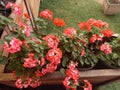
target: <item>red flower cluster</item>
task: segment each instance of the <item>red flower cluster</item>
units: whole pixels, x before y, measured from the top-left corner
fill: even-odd
[[[31,28],[24,23],[20,23],[19,26],[23,29],[22,31],[23,35],[24,33],[27,37],[30,36]]]
[[[34,54],[32,53],[31,52],[28,56],[28,58],[24,58],[24,62],[23,66],[26,68],[32,68],[36,67],[37,63],[37,61],[34,57]]]
[[[84,80],[85,85],[84,88],[83,86],[84,90],[92,90],[92,85],[88,80]]]
[[[53,20],[54,24],[55,25],[58,27],[64,27],[66,24],[64,20],[59,18],[54,18],[54,22]]]
[[[49,64],[45,65],[47,66],[41,69],[43,70],[37,70],[35,73],[37,77],[39,77],[43,76],[48,73],[52,73],[56,70],[59,63],[60,63],[60,59],[62,58],[62,53],[60,49],[58,48],[52,48],[54,49],[50,49],[47,54],[46,57],[47,60],[50,61]],[[44,63],[45,62],[43,57],[42,59],[41,62],[42,60],[41,64]],[[43,65],[44,65],[45,64],[43,64]]]
[[[18,81],[15,82],[16,87],[21,89],[24,88],[28,88],[26,87],[30,86],[34,88],[40,85],[41,83],[42,82],[38,79],[34,80],[31,79],[33,78],[28,78],[28,79],[24,81],[20,78],[16,80]]]
[[[62,51],[58,48],[54,48],[50,50],[49,50],[47,54],[46,55],[46,59],[52,63],[57,64],[61,63],[60,62],[61,57],[62,59]]]
[[[59,40],[57,36],[50,34],[52,35],[48,35],[45,37],[43,37],[43,41],[44,39],[47,43],[50,49],[51,48],[57,48],[58,46]]]
[[[72,62],[71,62],[68,67],[70,67],[66,70],[66,74],[67,76],[63,82],[64,86],[69,89],[70,88],[72,88],[72,90],[74,86],[74,89],[74,90],[77,90],[75,88],[78,86],[79,82],[78,80],[80,76],[79,72],[76,67],[78,65],[76,64]]]
[[[24,13],[24,16],[29,19],[30,19],[30,15],[28,13]]]
[[[45,19],[48,19],[52,20],[53,16],[52,10],[51,12],[49,9],[45,9],[47,10],[41,11],[39,15]]]
[[[4,43],[4,47],[3,47],[7,52],[11,53],[15,53],[20,51],[21,50],[22,42],[21,40],[14,38],[12,38],[11,42],[10,40],[10,45],[6,42]]]
[[[96,20],[92,18],[90,18],[87,22],[89,25],[99,27],[97,28],[107,27],[108,29],[109,25],[107,22],[105,22],[101,21],[103,20]]]
[[[89,23],[85,22],[80,22],[78,25],[81,30],[84,30],[86,28],[89,32],[91,29],[91,25]]]
[[[105,43],[100,46],[100,50],[106,52],[104,53],[108,54],[112,53],[112,47],[106,43]]]
[[[108,29],[104,30],[102,30],[101,33],[106,37],[111,38],[109,37],[113,36],[114,32],[112,30]]]
[[[89,32],[92,28],[92,26],[94,26],[100,28],[104,27],[108,27],[110,25],[106,22],[101,21],[103,20],[96,20],[92,18],[90,19],[86,22],[80,22],[78,25],[81,30],[84,30],[86,28]]]
[[[76,29],[72,28],[73,27],[69,27],[65,29],[64,32],[65,35],[70,37],[74,35],[75,33],[76,35]]]
[[[95,34],[91,36],[90,39],[90,43],[95,43],[95,41],[98,41],[96,40],[101,41],[102,41],[102,37],[96,34]]]

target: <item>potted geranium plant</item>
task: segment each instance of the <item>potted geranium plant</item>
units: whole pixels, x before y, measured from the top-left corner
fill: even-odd
[[[53,73],[57,68],[60,64],[66,62],[66,58],[64,61],[63,57],[65,54],[69,54],[65,57],[67,57],[71,56],[72,57],[67,59],[70,61],[65,64],[63,64],[63,69],[59,69],[65,74],[66,74],[65,81],[64,79],[63,83],[67,89],[69,89],[76,90],[76,89],[79,84],[80,73],[77,67],[79,62],[78,61],[75,54],[83,56],[84,54],[82,46],[86,44],[86,41],[82,43],[81,40],[82,40],[80,34],[76,34],[76,30],[73,28],[68,28],[64,30],[64,33],[58,32],[60,33],[56,33],[46,34],[41,33],[41,30],[44,30],[47,24],[46,23],[41,17],[48,20],[52,21],[55,26],[59,28],[65,26],[66,24],[64,20],[59,18],[54,18],[53,20],[53,13],[48,9],[47,9],[40,12],[40,17],[36,19],[35,20],[35,24],[36,22],[37,29],[31,27],[31,25],[26,23],[28,22],[31,17],[26,13],[24,14],[25,18],[26,19],[22,21],[24,22],[15,23],[13,19],[6,18],[2,16],[0,16],[2,25],[6,25],[7,24],[11,25],[12,31],[9,35],[6,35],[3,41],[4,46],[3,48],[9,53],[8,58],[4,56],[0,58],[0,63],[3,64],[8,64],[7,68],[11,70],[13,72],[17,79],[15,83],[15,85],[19,88],[26,88],[29,86],[34,87],[34,88],[40,85],[41,83],[41,77],[42,77],[49,73]],[[19,16],[22,12],[22,9],[17,5],[12,3],[8,3],[7,8],[12,8],[14,12],[12,12],[16,15],[19,14]],[[90,84],[90,82],[88,86],[88,81],[84,81],[85,85],[83,88],[87,89],[92,90],[92,88]],[[71,48],[72,46],[73,53],[67,48]],[[65,46],[64,47],[64,48],[61,47]],[[68,53],[65,52],[68,51]]]
[[[114,15],[120,12],[120,1],[118,0],[104,0],[103,3],[104,14],[109,15]]]
[[[115,34],[110,37],[108,38],[105,37],[105,40],[103,41],[105,41],[103,45],[100,47],[103,52],[101,52],[100,57],[101,59],[107,67],[112,68],[120,68],[120,56],[119,58],[120,52],[119,54],[120,50],[120,37],[117,33],[117,35]],[[109,48],[105,50],[106,45],[108,47]]]
[[[109,24],[107,22],[103,22],[102,20],[89,19],[87,22],[83,22],[79,23],[79,26],[82,31],[83,29],[83,34],[84,32],[83,36],[85,39],[85,36],[88,40],[88,44],[87,42],[85,46],[86,48],[84,49],[88,48],[89,51],[93,52],[93,56],[91,55],[93,57],[95,56],[95,59],[93,58],[93,60],[96,60],[104,61],[106,63],[110,66],[110,64],[112,69],[112,65],[117,68],[119,68],[120,66],[119,62],[120,60],[119,56],[120,52],[119,54],[120,49],[119,51],[120,43],[120,36],[119,34],[115,34],[109,27]]]

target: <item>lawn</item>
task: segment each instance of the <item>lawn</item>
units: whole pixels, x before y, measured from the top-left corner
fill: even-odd
[[[109,23],[110,24],[110,28],[116,32],[116,33],[120,33],[120,13],[112,16],[108,16],[104,15],[103,11],[103,7],[102,4],[97,2],[99,0],[43,0],[42,4],[41,2],[40,11],[41,11],[45,9],[49,9],[54,12],[54,17],[58,17],[64,19],[66,23],[66,27],[73,27],[77,29],[79,29],[78,27],[78,23],[82,21],[86,21],[90,18],[100,19]],[[119,87],[120,89],[120,82],[116,82],[118,83],[115,83],[103,86],[97,89],[98,90],[120,90]],[[51,33],[56,31],[56,29],[53,29],[52,25],[50,23],[49,26],[47,30],[48,30],[48,33]]]
[[[40,11],[46,9],[51,9],[49,10],[53,11],[55,17],[58,17],[64,19],[66,22],[66,27],[70,26],[75,28],[78,29],[78,23],[82,21],[86,21],[90,18],[100,19],[109,23],[110,24],[110,28],[116,32],[119,33],[120,31],[120,13],[113,16],[107,16],[103,14],[103,8],[102,4],[98,3],[97,0],[43,0],[43,2],[41,4]],[[56,31],[52,29],[52,30],[48,30],[48,32],[51,32],[49,33]],[[49,26],[49,29],[52,27],[53,26]]]
[[[120,90],[120,82],[113,82],[115,83],[108,84],[101,86],[98,88],[96,89],[99,90]]]

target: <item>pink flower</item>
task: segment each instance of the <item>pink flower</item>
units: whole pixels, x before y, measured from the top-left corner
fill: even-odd
[[[96,20],[96,23],[95,21],[94,26],[99,27],[97,28],[102,28],[103,26],[103,21],[101,20]]]
[[[49,64],[47,64],[46,68],[47,72],[52,73],[57,69],[57,64],[51,63]]]
[[[40,86],[41,82],[39,79],[34,80],[34,81],[31,79],[29,86],[33,87],[31,88],[36,88],[36,87]]]
[[[47,10],[41,11],[39,15],[44,18],[47,19],[47,18],[51,20],[52,20],[53,16],[52,10],[51,12],[49,9],[45,9]]]
[[[14,13],[15,14],[19,15],[22,14],[22,10],[21,6],[10,2],[6,5],[6,8],[12,8]]]
[[[22,29],[23,27],[22,33],[26,35],[27,37],[30,36],[31,28],[24,23],[20,23],[19,25]]]
[[[96,34],[95,34],[91,36],[90,39],[90,43],[95,43],[95,41],[98,41],[96,40],[101,41],[102,41],[102,37]]]
[[[41,61],[41,66],[43,66],[45,64],[45,60],[42,56]]]
[[[107,22],[103,22],[103,27],[104,25],[107,29],[109,26],[109,24]]]
[[[101,33],[106,37],[111,38],[109,37],[113,36],[114,32],[113,31],[109,29],[104,29],[106,30],[102,30]]]
[[[37,70],[35,73],[36,76],[39,77],[43,76],[43,73],[41,71]]]
[[[84,30],[85,28],[85,26],[86,22],[80,22],[78,25],[81,30]]]
[[[14,3],[10,2],[8,2],[8,5],[7,3],[6,8],[8,8],[13,7]]]
[[[91,25],[89,23],[85,22],[80,22],[78,25],[81,30],[87,29],[88,31],[89,33],[91,29]]]
[[[70,80],[69,82],[70,78],[71,77],[66,77],[63,82],[63,84],[68,90],[70,87]]]
[[[84,90],[92,90],[92,85],[88,80],[84,80],[85,84],[86,84],[84,88]],[[87,86],[86,87],[86,85],[87,85]]]
[[[45,37],[43,37],[43,40],[45,40],[50,48],[57,48],[58,46],[59,40],[57,36],[50,34],[52,35],[48,35]]]
[[[5,42],[3,47],[8,53],[10,49],[9,47],[9,44],[6,42]]]
[[[13,8],[14,12],[13,10],[14,14],[18,15],[22,14],[22,9],[20,5],[18,5],[14,4]]]
[[[106,43],[105,43],[100,46],[100,50],[106,52],[104,53],[108,54],[112,53],[112,47]]]
[[[75,29],[71,27],[68,27],[70,28],[66,28],[64,31],[64,34],[67,36],[71,36],[75,34],[76,34],[76,29]]]
[[[22,89],[23,88],[22,79],[20,78],[16,80],[18,81],[15,82],[16,87]]]
[[[79,73],[79,72],[76,67],[77,65],[77,63],[70,62],[72,63],[69,63],[68,69],[65,71],[67,72],[65,72],[67,77],[64,79],[63,83],[65,87],[69,89],[69,88],[73,90],[76,90],[77,85],[78,87],[79,81],[78,80],[80,76]],[[74,85],[74,89],[73,87]]]
[[[11,42],[10,40],[10,45],[6,42],[5,41],[4,48],[5,50],[10,53],[15,53],[20,51],[21,50],[22,42],[21,40],[14,38],[12,38]]]
[[[56,25],[58,27],[64,27],[66,24],[64,20],[59,18],[54,18],[54,22],[53,20],[54,25]]]
[[[80,55],[80,56],[84,56],[85,55],[85,51],[83,49]]]
[[[31,52],[28,56],[28,58],[24,58],[24,62],[23,66],[26,68],[32,68],[36,67],[37,63],[37,61],[34,57],[34,54],[32,53]]]
[[[66,75],[67,75],[71,78],[77,80],[79,77],[79,71],[77,69],[73,69],[69,68],[71,69],[66,70]]]
[[[90,18],[87,22],[88,24],[92,25],[97,21],[93,18]]]
[[[46,55],[46,59],[52,63],[57,64],[61,63],[60,62],[61,57],[62,59],[62,51],[58,48],[53,48],[55,49],[50,49]]]

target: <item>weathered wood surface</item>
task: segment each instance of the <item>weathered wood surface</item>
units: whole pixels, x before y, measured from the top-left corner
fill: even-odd
[[[94,84],[101,84],[108,81],[118,78],[120,81],[120,69],[105,69],[101,70],[95,70],[81,71],[80,74],[80,81],[84,81],[82,80],[87,79]],[[64,81],[65,76],[59,72],[57,71],[52,74],[49,74],[41,78],[42,84],[50,85],[55,84],[62,84],[63,79]],[[13,73],[2,73],[1,75],[0,73],[0,77],[3,77],[1,78],[0,79],[0,83],[10,86],[15,87],[14,85],[14,81],[17,79],[11,74]]]

